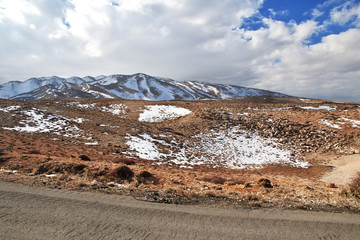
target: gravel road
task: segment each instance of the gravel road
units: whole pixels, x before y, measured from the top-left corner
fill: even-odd
[[[360,233],[360,215],[297,211],[290,211],[270,209],[242,209],[195,206],[173,205],[144,202],[136,200],[132,197],[91,193],[84,193],[54,189],[48,189],[38,188],[0,181],[0,239],[157,239],[312,239],[359,239]]]

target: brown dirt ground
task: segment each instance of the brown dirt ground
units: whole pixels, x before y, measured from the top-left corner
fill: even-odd
[[[36,108],[70,118],[83,118],[88,120],[76,125],[88,136],[92,136],[92,141],[98,141],[98,145],[84,145],[90,140],[46,133],[26,133],[7,130],[2,127],[15,127],[25,117],[0,110],[0,179],[19,182],[30,185],[86,191],[97,191],[132,195],[140,200],[188,204],[193,203],[204,204],[237,205],[255,207],[271,207],[360,212],[360,201],[349,192],[348,182],[355,172],[348,170],[354,166],[350,164],[340,165],[347,158],[352,158],[352,164],[359,164],[360,128],[346,122],[341,124],[342,129],[335,129],[321,123],[319,119],[327,119],[335,122],[341,118],[360,120],[360,104],[325,102],[318,100],[280,99],[242,98],[230,101],[174,102],[159,102],[116,100],[97,100],[81,99],[48,101],[29,103],[0,100],[0,108],[19,105],[24,109]],[[212,128],[221,128],[228,125],[235,126],[242,125],[246,130],[257,132],[261,135],[287,139],[290,143],[295,142],[300,153],[313,165],[309,168],[297,168],[289,166],[269,165],[256,169],[240,169],[214,168],[208,165],[196,166],[192,169],[181,168],[175,165],[157,165],[152,161],[124,154],[128,147],[125,143],[127,134],[135,135],[140,133],[159,134],[170,132],[180,141],[187,139],[199,132],[205,132]],[[147,104],[174,105],[190,109],[192,113],[184,117],[159,123],[146,123],[138,121],[138,117]],[[99,106],[108,106],[112,104],[125,104],[127,108],[125,117],[121,117],[95,109],[83,109],[69,106],[68,102],[95,103]],[[122,179],[114,174],[114,169],[127,165],[134,173],[134,178]],[[298,106],[324,106],[336,107],[336,111],[305,110]],[[259,179],[269,179],[273,188],[266,188]],[[80,160],[81,155],[89,156],[90,161]],[[143,171],[151,172],[151,176],[140,176]],[[245,113],[249,115],[238,117],[237,113]],[[318,137],[309,134],[313,131],[317,132]],[[346,171],[336,171],[335,166]],[[335,183],[335,187],[329,187],[329,183]],[[269,117],[275,121],[268,123]],[[348,181],[338,181],[339,177]],[[126,187],[115,185],[123,183]]]

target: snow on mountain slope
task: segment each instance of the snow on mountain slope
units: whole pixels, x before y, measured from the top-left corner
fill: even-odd
[[[284,94],[263,90],[230,85],[204,83],[193,81],[178,82],[174,80],[146,75],[146,74],[139,73],[132,75],[113,75],[105,76],[103,75],[95,77],[87,76],[83,78],[78,77],[62,78],[54,76],[52,77],[32,78],[22,82],[16,81],[10,82],[0,85],[0,98],[11,99],[26,101],[35,101],[44,99],[61,98],[118,98],[140,100],[193,100],[216,99],[223,99],[246,96],[261,96],[290,97]]]
[[[25,81],[24,82],[16,81],[9,82],[2,85],[0,85],[0,98],[4,98],[8,99],[19,94],[30,92],[34,90],[43,86],[51,84],[52,85],[56,85],[62,83],[65,79],[60,78],[53,76],[54,77],[40,78],[32,78]]]
[[[64,82],[64,83],[58,85],[55,89],[53,85],[46,85],[42,87],[36,89],[30,92],[20,94],[10,98],[14,100],[25,101],[35,101],[48,99],[59,98],[114,98],[116,97],[108,93],[102,89],[92,85],[86,84],[79,85],[71,83]]]

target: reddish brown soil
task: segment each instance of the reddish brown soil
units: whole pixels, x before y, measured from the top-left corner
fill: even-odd
[[[335,209],[360,211],[360,200],[352,195],[347,185],[340,185],[329,189],[328,184],[318,180],[325,174],[333,169],[326,164],[338,156],[359,154],[360,138],[360,127],[355,127],[348,123],[341,124],[342,129],[335,129],[320,123],[320,118],[335,121],[340,118],[360,120],[360,105],[347,103],[325,103],[318,100],[310,100],[306,103],[297,99],[252,99],[245,98],[232,101],[190,102],[155,102],[116,100],[90,100],[82,99],[49,101],[28,103],[0,100],[0,108],[19,105],[24,109],[38,108],[69,118],[83,118],[88,120],[76,125],[100,145],[84,145],[88,141],[82,138],[66,137],[49,133],[25,133],[2,129],[17,126],[24,116],[0,111],[0,170],[0,179],[20,182],[32,185],[91,191],[101,191],[131,194],[143,200],[178,203],[189,203],[193,202],[225,204],[235,204],[251,206],[272,206],[288,208],[323,209]],[[209,131],[210,128],[225,128],[231,126],[237,126],[265,137],[275,137],[294,145],[306,160],[313,165],[309,168],[297,168],[289,166],[269,165],[262,168],[237,170],[207,166],[196,166],[192,169],[187,169],[174,165],[157,165],[152,161],[123,154],[129,149],[125,142],[127,134],[135,135],[145,133],[158,135],[170,131],[178,141],[188,139],[196,133]],[[146,123],[137,121],[144,105],[159,104],[174,105],[190,109],[192,113],[184,117],[159,123]],[[121,117],[95,109],[81,109],[68,106],[68,102],[95,103],[99,106],[108,106],[112,104],[125,104],[128,108],[125,116]],[[336,111],[311,110],[300,109],[299,106],[311,106],[315,107],[324,105],[336,107]],[[134,174],[123,178],[113,170],[126,165]],[[263,187],[261,177],[271,181],[272,188]],[[89,158],[84,160],[80,159],[81,154]],[[245,112],[249,115],[237,115]],[[126,185],[118,187],[117,183]]]

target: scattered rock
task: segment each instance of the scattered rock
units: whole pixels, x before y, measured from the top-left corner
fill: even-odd
[[[326,186],[329,188],[336,188],[336,187],[335,183],[330,183]]]

